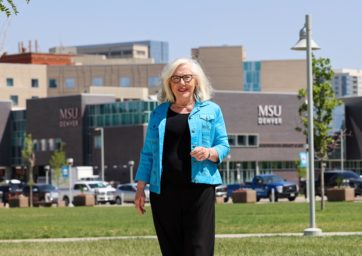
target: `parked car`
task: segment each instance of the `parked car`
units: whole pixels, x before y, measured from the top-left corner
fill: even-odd
[[[137,184],[135,183],[127,183],[125,184],[121,184],[117,186],[116,193],[116,204],[131,203],[135,202],[134,201],[137,189]],[[145,188],[146,203],[147,202],[149,202],[149,195],[150,193],[149,189],[149,185],[147,184]]]
[[[286,198],[290,201],[294,201],[298,195],[299,191],[299,188],[297,184],[285,180],[279,176],[272,174],[263,174],[259,175],[256,175],[251,182],[246,182],[245,185],[241,185],[241,188],[252,189],[256,191],[257,201],[258,201],[262,198],[269,198],[270,201],[272,201],[273,193],[274,190],[274,199],[276,202],[280,198]]]
[[[2,202],[4,205],[4,206],[8,203],[10,198],[13,197],[20,196],[18,195],[22,194],[23,188],[23,184],[18,180],[9,180],[1,184],[0,185],[0,191],[2,195]]]
[[[358,174],[351,170],[330,170],[324,172],[324,179],[325,189],[330,188],[332,188],[340,185],[347,186],[348,186],[355,189],[355,195],[362,195],[362,179]],[[319,175],[316,181],[316,195],[321,195],[321,179],[320,175]]]
[[[42,205],[46,206],[50,206],[53,204],[58,204],[59,194],[59,193],[58,189],[54,186],[50,184],[34,184],[32,187],[33,205],[36,206]],[[31,186],[27,185],[23,188],[23,195],[27,196],[28,198],[30,195],[30,187]]]
[[[106,183],[102,181],[96,180],[89,181],[85,180],[75,181],[70,194],[69,188],[63,187],[59,190],[60,194],[60,198],[65,201],[65,205],[68,206],[70,202],[70,198],[82,194],[89,194],[94,195],[96,204],[101,203],[99,204],[104,204],[108,202],[111,204],[115,204],[115,193],[116,189],[110,186]]]

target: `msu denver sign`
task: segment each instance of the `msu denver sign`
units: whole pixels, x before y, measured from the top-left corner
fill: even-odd
[[[63,108],[59,109],[59,127],[76,127],[80,124],[78,122],[80,114],[79,108],[73,107],[69,107],[71,108]]]
[[[282,116],[281,118],[282,112],[282,106],[280,105],[259,105],[258,108],[258,125],[278,125],[282,124]]]

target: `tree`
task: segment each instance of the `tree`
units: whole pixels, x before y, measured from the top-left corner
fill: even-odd
[[[14,0],[0,0],[0,12],[4,12],[8,18],[10,16],[13,14],[18,14],[18,11],[16,6],[14,2]],[[30,0],[25,0],[27,4],[28,2],[29,4]]]
[[[330,82],[334,75],[329,58],[321,58],[317,59],[313,56],[312,64],[313,76],[313,99],[314,107],[313,111],[314,135],[314,148],[315,156],[321,161],[321,176],[322,180],[321,189],[321,197],[322,195],[321,205],[322,211],[324,207],[324,183],[323,179],[325,162],[328,158],[329,146],[334,143],[333,136],[329,134],[331,127],[330,125],[333,118],[333,111],[337,106],[343,103],[337,99],[330,83]],[[299,109],[299,114],[301,117],[303,123],[304,129],[298,128],[301,131],[307,136],[308,119],[307,114],[307,102],[305,101],[307,94],[306,89],[299,89],[298,98],[303,101]]]
[[[34,147],[32,137],[32,135],[28,133],[24,140],[24,146],[22,150],[22,157],[24,161],[26,164],[28,171],[28,176],[29,194],[30,207],[34,206],[33,205],[33,198],[32,187],[34,183],[33,176],[33,169],[35,165],[35,158]]]
[[[50,165],[52,170],[54,170],[54,174],[57,186],[59,186],[59,181],[61,174],[61,167],[65,165],[66,163],[66,155],[65,153],[63,144],[61,144],[61,146],[59,150],[54,151],[49,162]]]

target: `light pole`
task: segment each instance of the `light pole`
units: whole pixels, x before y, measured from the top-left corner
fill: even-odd
[[[309,197],[310,219],[310,227],[304,230],[304,236],[314,236],[321,235],[322,231],[316,227],[315,214],[315,191],[314,168],[314,142],[313,105],[313,84],[312,61],[312,50],[316,50],[320,49],[318,45],[311,39],[311,25],[310,16],[306,14],[306,20],[304,26],[300,32],[300,36],[299,40],[296,45],[291,49],[296,50],[301,50],[306,51],[307,71],[307,85],[308,107],[308,146],[309,150],[308,155],[308,167],[309,174],[308,178],[309,186]]]
[[[340,131],[340,139],[341,143],[340,147],[341,161],[341,170],[344,171],[344,160],[343,162],[344,154],[344,132],[342,128]]]
[[[135,162],[132,160],[131,160],[128,162],[130,174],[130,183],[133,183],[133,169]]]
[[[236,163],[237,173],[237,183],[241,183],[240,178],[241,180],[240,170],[241,164],[240,163]],[[245,182],[244,180],[243,182]]]
[[[104,167],[104,129],[103,127],[99,127],[94,129],[96,131],[100,131],[101,143],[101,179],[102,181],[106,180],[103,178],[105,178],[104,173],[105,168]]]
[[[227,175],[226,178],[226,183],[229,184],[230,182],[230,162],[231,156],[229,153],[226,158],[227,161],[226,162],[227,165],[226,166]]]
[[[74,162],[73,158],[68,158],[67,161],[68,169],[69,185],[69,202],[68,207],[73,207],[73,202],[72,204],[73,200],[72,187],[72,166]]]

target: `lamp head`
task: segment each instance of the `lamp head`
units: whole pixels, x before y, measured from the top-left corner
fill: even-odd
[[[68,166],[69,165],[73,165],[74,161],[74,159],[72,158],[68,158],[67,161]]]
[[[307,31],[306,26],[305,24],[301,30],[300,29],[299,35],[299,39],[297,43],[290,49],[294,50],[305,51],[307,50]],[[311,50],[319,50],[320,48],[315,41],[311,38],[310,37]]]

